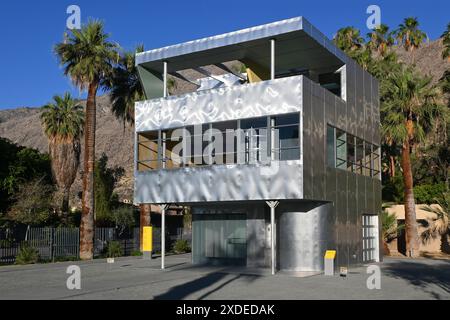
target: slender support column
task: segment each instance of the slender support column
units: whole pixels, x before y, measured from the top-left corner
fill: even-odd
[[[275,212],[276,208],[279,204],[279,202],[277,201],[268,201],[267,204],[270,207],[271,211],[271,263],[272,275],[275,275],[276,263],[275,238],[276,234],[275,233]]]
[[[164,270],[165,268],[165,243],[165,218],[166,212],[169,206],[170,205],[165,204],[160,206],[161,210],[161,269]]]
[[[276,75],[275,72],[275,62],[276,64],[275,57],[275,52],[276,48],[275,47],[276,43],[275,39],[272,39],[270,40],[271,44],[271,80],[274,80]]]
[[[164,70],[163,79],[164,85],[164,98],[167,98],[168,96],[168,64],[165,60],[164,65]]]

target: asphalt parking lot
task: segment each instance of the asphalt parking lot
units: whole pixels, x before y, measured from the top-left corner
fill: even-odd
[[[169,300],[200,300],[204,299],[224,300],[335,299],[445,299],[450,300],[450,260],[415,259],[387,258],[381,265],[381,290],[368,290],[367,285],[368,276],[366,267],[350,269],[347,278],[318,276],[296,277],[282,273],[272,276],[265,270],[252,270],[212,267],[195,267],[190,264],[190,254],[166,257],[167,270],[160,270],[160,259],[149,261],[138,258],[119,258],[114,265],[108,265],[104,259],[91,262],[78,262],[25,266],[8,266],[0,267],[0,300],[19,299],[45,300],[50,299],[72,299],[93,300],[102,299],[125,300],[131,299],[144,300],[158,299]],[[66,284],[69,276],[66,272],[68,267],[75,264],[79,266],[81,271],[81,290],[69,290]]]

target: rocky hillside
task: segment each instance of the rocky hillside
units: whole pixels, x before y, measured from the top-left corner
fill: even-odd
[[[104,96],[97,99],[97,157],[104,153],[109,157],[109,166],[113,167],[118,166],[124,168],[126,173],[118,185],[117,192],[122,200],[132,200],[133,188],[133,129],[128,126],[124,126],[123,122],[116,119],[110,110],[110,102],[108,96]],[[8,139],[20,145],[37,149],[43,152],[48,152],[47,139],[43,133],[40,122],[40,108],[19,108],[21,109],[0,110],[0,136]],[[76,195],[81,191],[81,174],[79,174],[72,188],[73,200],[77,199]]]
[[[120,182],[116,191],[122,200],[132,201],[133,189],[133,129],[128,125],[124,127],[123,123],[115,118],[110,111],[110,102],[108,96],[98,97],[97,130],[97,157],[104,153],[109,157],[109,165],[123,167],[126,173]],[[39,117],[41,111],[37,108],[20,108],[8,110],[0,110],[0,136],[8,139],[20,145],[35,148],[43,152],[47,152],[47,140],[42,131]],[[436,81],[440,79],[445,70],[450,68],[450,63],[442,59],[441,54],[443,46],[441,39],[426,44],[415,53],[415,61],[418,68],[423,74],[431,75]],[[191,84],[179,80],[173,90],[175,94],[191,91],[196,87]],[[183,71],[182,75],[193,80],[205,76],[195,71]],[[73,187],[73,200],[77,199],[76,195],[81,191],[81,179],[80,174]],[[405,62],[410,61],[408,54],[401,48],[395,48],[399,55]],[[218,74],[224,73],[224,71],[215,67],[207,67],[208,71]],[[228,67],[239,71],[239,66],[234,63],[227,63]]]

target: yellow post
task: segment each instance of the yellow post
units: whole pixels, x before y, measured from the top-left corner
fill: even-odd
[[[153,245],[153,227],[144,227],[143,230],[143,248],[144,258],[152,257]]]

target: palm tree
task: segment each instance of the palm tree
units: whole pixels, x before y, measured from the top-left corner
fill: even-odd
[[[370,33],[367,35],[369,39],[367,46],[374,52],[377,52],[380,56],[384,57],[388,53],[388,49],[394,44],[394,39],[391,32],[389,32],[389,28],[386,24],[382,24],[377,27]]]
[[[95,206],[94,193],[95,136],[96,126],[96,98],[98,90],[104,88],[108,78],[112,76],[113,71],[116,60],[119,55],[118,50],[118,45],[109,41],[109,35],[105,34],[103,23],[98,21],[90,21],[88,24],[83,26],[81,30],[71,30],[70,33],[63,42],[56,45],[55,52],[58,57],[66,75],[70,77],[76,86],[83,90],[87,89],[86,117],[85,126],[85,150],[82,203],[82,216],[80,228],[80,258],[84,260],[89,260],[93,258],[93,235]]]
[[[443,59],[447,59],[450,63],[450,22],[447,26],[446,30],[444,32],[441,36],[441,37],[443,40],[444,49],[442,55]]]
[[[381,112],[383,120],[382,131],[384,135],[390,137],[393,143],[401,147],[401,166],[403,174],[404,188],[405,220],[406,242],[407,255],[411,257],[417,256],[419,245],[418,233],[415,209],[415,204],[413,188],[413,178],[411,162],[411,152],[415,143],[423,141],[426,131],[430,130],[435,120],[442,116],[445,112],[444,108],[438,101],[440,93],[437,87],[431,84],[432,79],[427,77],[423,78],[419,76],[410,68],[402,67],[401,70],[394,73],[387,79],[381,83],[383,95]]]
[[[397,38],[398,44],[403,46],[405,50],[411,52],[411,63],[414,63],[414,51],[420,47],[423,42],[427,37],[426,33],[425,33],[419,29],[419,23],[417,19],[413,17],[409,17],[404,19],[404,23],[400,24],[398,28],[395,32]]]
[[[340,29],[339,29],[333,40],[338,47],[342,50],[347,53],[363,48],[364,39],[361,37],[360,32],[357,28],[351,27],[345,27]]]
[[[80,161],[80,138],[83,132],[84,120],[84,116],[83,107],[74,100],[68,92],[63,96],[53,96],[54,102],[46,105],[42,108],[41,120],[44,131],[49,141],[49,152],[51,159],[52,172],[58,186],[63,192],[63,199],[61,208],[63,214],[68,214],[70,189],[76,177]]]
[[[135,102],[145,100],[145,95],[138,75],[137,68],[135,65],[135,55],[144,51],[144,46],[139,44],[134,52],[125,52],[123,56],[119,59],[119,63],[114,71],[114,75],[110,84],[112,106],[112,110],[116,117],[124,121],[124,123],[134,123],[134,106]]]
[[[441,237],[441,251],[448,253],[450,253],[449,250],[448,236],[450,235],[450,193],[447,193],[442,196],[442,199],[436,199],[438,206],[428,206],[422,209],[425,211],[435,214],[435,217],[428,219],[429,226],[421,235],[422,241],[425,243],[432,239],[439,237]]]
[[[390,204],[383,204],[383,210],[381,215],[382,233],[382,238],[384,251],[386,255],[390,255],[389,245],[387,244],[398,237],[399,233],[403,228],[405,226],[397,224],[397,218],[395,214],[389,214],[387,210],[390,206]]]

